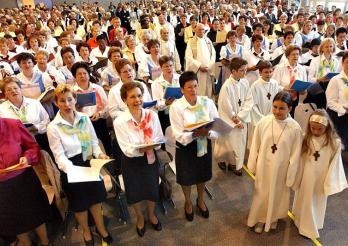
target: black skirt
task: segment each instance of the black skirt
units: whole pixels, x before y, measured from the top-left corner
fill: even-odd
[[[145,200],[156,202],[158,201],[159,193],[159,164],[156,157],[155,164],[148,164],[146,154],[142,157],[136,157],[130,158],[122,154],[122,173],[124,182],[127,201],[128,204],[133,204]]]
[[[346,150],[348,147],[348,115],[346,114],[342,116],[339,117],[337,113],[337,112],[334,111],[328,108],[327,111],[334,125],[337,132],[337,133],[341,139],[343,144]]]
[[[72,212],[82,212],[88,210],[92,205],[97,204],[103,202],[106,198],[106,192],[105,187],[103,181],[84,182],[76,183],[68,183],[67,174],[61,171],[61,179],[62,187],[67,197],[69,203],[69,207]],[[68,159],[76,166],[81,166],[88,167],[90,166],[89,161],[83,161],[82,154],[80,154]]]
[[[211,141],[208,139],[207,151],[208,153],[201,157],[197,157],[197,141],[192,142],[186,146],[183,145],[176,141],[176,147],[177,145],[175,157],[176,169],[176,178],[178,184],[188,186],[197,184],[205,182],[210,180],[212,176],[212,154]]]
[[[19,234],[31,231],[42,224],[48,221],[50,216],[50,209],[48,199],[45,192],[42,188],[40,182],[32,168],[27,168],[23,173],[6,181],[0,182],[0,237],[13,237]]]

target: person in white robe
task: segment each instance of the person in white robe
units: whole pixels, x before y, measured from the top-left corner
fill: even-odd
[[[308,131],[303,142],[302,152],[299,171],[296,183],[294,187],[296,191],[292,211],[295,217],[295,223],[298,228],[300,234],[309,238],[318,238],[319,234],[318,230],[323,228],[323,227],[328,196],[338,193],[348,187],[343,165],[341,154],[342,149],[340,139],[334,135],[334,127],[330,121],[327,113],[323,110],[317,110],[311,115],[308,126]]]
[[[174,41],[170,40],[169,39],[169,32],[167,28],[165,27],[161,29],[160,34],[161,39],[159,40],[160,44],[160,52],[161,56],[168,56],[173,57],[173,59],[175,67],[175,71],[180,72],[181,70],[180,58]]]
[[[273,74],[273,69],[271,63],[267,61],[262,61],[259,66],[259,71],[260,75],[259,79],[255,81],[253,85],[251,86],[251,90],[253,98],[253,107],[251,113],[251,118],[252,126],[256,127],[256,125],[263,117],[272,113],[272,105],[273,99],[278,92],[282,90],[282,88],[277,81],[271,78]]]
[[[186,64],[185,71],[192,71],[197,73],[199,87],[198,90],[198,95],[203,96],[207,96],[211,99],[213,92],[213,81],[215,80],[212,75],[214,67],[216,57],[216,53],[212,43],[204,34],[205,33],[203,24],[199,23],[196,27],[195,32],[195,36],[188,41],[186,50],[185,55]]]
[[[275,97],[273,101],[273,114],[266,116],[259,121],[255,128],[247,166],[250,171],[256,175],[254,195],[247,223],[248,227],[254,227],[255,232],[260,233],[264,230],[267,232],[271,229],[276,229],[278,219],[287,217],[287,213],[290,205],[290,188],[294,185],[299,163],[300,155],[301,151],[302,135],[301,129],[297,122],[288,115],[291,109],[292,100],[290,93],[281,90]]]
[[[217,139],[214,151],[215,158],[219,163],[219,167],[222,169],[226,169],[226,167],[240,177],[242,174],[242,167],[244,162],[244,158],[247,136],[247,125],[250,121],[250,115],[253,105],[253,97],[249,86],[249,82],[244,78],[246,71],[247,61],[239,57],[235,57],[231,61],[230,67],[231,71],[231,76],[224,84],[221,89],[218,102],[218,111],[221,119],[228,123],[233,128],[229,134],[221,136]],[[236,165],[234,169],[232,163]],[[224,162],[228,163],[228,167],[225,163]]]
[[[257,80],[259,76],[258,69],[258,63],[262,60],[269,60],[270,58],[269,52],[263,49],[262,48],[262,43],[264,39],[261,35],[253,35],[252,40],[253,47],[250,49],[245,49],[244,56],[248,63],[246,78],[249,82],[250,86],[251,85]]]

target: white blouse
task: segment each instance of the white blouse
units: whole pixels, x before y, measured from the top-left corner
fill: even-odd
[[[17,79],[22,83],[21,88],[22,94],[27,97],[35,99],[39,97],[44,91],[52,87],[53,85],[52,80],[48,74],[47,73],[43,73],[37,70],[35,70],[34,69],[32,78],[27,78],[22,72],[16,75]]]
[[[138,77],[142,79],[145,77],[149,77],[150,78],[148,79],[153,81],[158,78],[161,74],[161,67],[154,62],[151,57],[151,55],[144,56],[140,64],[138,73]]]
[[[46,132],[46,128],[50,121],[48,114],[39,101],[34,99],[23,97],[22,105],[18,108],[14,105],[8,100],[1,104],[0,105],[0,117],[5,118],[20,119],[20,110],[26,112],[25,119],[26,117],[25,123],[29,123],[34,125],[38,129],[38,133],[42,134]]]
[[[226,45],[221,47],[220,54],[220,60],[225,59],[230,60],[234,57],[243,57],[244,52],[243,50],[243,46],[242,46],[238,44],[235,45],[235,49],[233,50],[230,45],[229,43]]]
[[[346,114],[348,107],[348,77],[343,70],[340,74],[332,78],[329,83],[326,92],[327,103],[327,107],[334,111],[338,113],[338,116],[342,116]],[[347,80],[347,84],[345,83],[344,83],[343,79]]]
[[[56,116],[52,122],[48,125],[47,130],[47,134],[49,142],[50,147],[53,153],[55,160],[58,165],[59,169],[65,172],[67,171],[67,167],[74,164],[68,159],[82,153],[81,144],[76,133],[71,135],[67,134],[61,129],[60,124],[69,126],[76,126],[82,116],[86,114],[83,113],[75,112],[75,121],[72,125],[68,122],[62,118],[62,117],[59,111]],[[91,133],[92,141],[92,149],[94,157],[98,157],[102,152],[98,144],[98,139],[92,124],[88,116],[87,115],[88,121],[86,130]]]
[[[186,131],[184,126],[196,123],[198,123],[194,114],[189,108],[191,106],[186,99],[184,95],[183,97],[175,101],[170,107],[169,114],[171,125],[175,139],[180,143],[185,146],[191,143],[194,139],[192,132]],[[207,108],[205,108],[209,117],[209,121],[219,117],[217,109],[214,103],[210,98],[204,97],[207,101]],[[212,139],[216,139],[218,137],[218,133],[214,131],[210,130],[208,138]],[[197,100],[196,105],[202,104],[203,97],[197,95]]]
[[[140,157],[144,155],[144,153],[140,153],[136,145],[145,144],[144,135],[143,131],[135,126],[136,122],[131,114],[128,109],[121,113],[114,122],[114,128],[118,143],[123,153],[128,157]],[[145,113],[149,113],[151,116],[151,122],[150,124],[153,131],[151,139],[154,143],[161,142],[165,139],[164,138],[159,119],[157,113],[151,110],[147,109],[142,109],[142,116],[141,120],[145,119]]]
[[[108,96],[108,102],[109,114],[113,120],[118,117],[121,113],[127,109],[127,106],[122,99],[120,91],[123,84],[121,80],[119,83],[118,83],[110,89]],[[152,101],[151,95],[148,91],[147,86],[142,82],[140,82],[136,81],[139,83],[143,86],[144,90],[143,99],[144,102],[148,102]]]
[[[324,55],[320,55],[320,56],[313,58],[310,64],[309,72],[308,76],[308,80],[311,82],[316,82],[320,77],[320,70],[319,72],[321,62],[329,62],[325,57]],[[328,73],[333,72],[331,73],[335,73],[339,72],[339,66],[340,68],[339,61],[332,55],[331,61],[333,64],[333,69],[331,72],[330,67],[331,66],[326,66],[323,68],[324,72],[321,76],[325,76]]]
[[[106,94],[103,88],[100,86],[94,83],[89,82],[89,86],[87,90],[81,89],[77,83],[76,82],[73,88],[73,89],[77,94],[80,93],[86,93],[94,91],[96,92],[97,100],[95,101],[97,101],[96,105],[88,106],[86,106],[82,108],[82,112],[86,113],[87,115],[92,116],[94,113],[99,112],[101,117],[105,119],[108,115],[108,103]],[[101,100],[100,105],[98,103],[98,96],[99,96]],[[98,111],[98,107],[100,108]]]
[[[99,48],[100,47],[97,47],[93,49],[92,50],[90,54],[91,58],[97,58],[99,57],[108,58],[108,52],[110,47],[106,46],[105,50],[103,51],[105,52],[101,52]]]
[[[278,64],[280,65],[276,66],[272,78],[279,82],[279,83],[282,87],[286,87],[290,85],[291,70],[289,62],[285,62],[287,63]],[[307,73],[305,67],[299,64],[296,64],[298,65],[294,68],[292,68],[293,72],[295,76],[295,80],[298,79],[298,80],[307,81]]]
[[[62,66],[64,67],[60,67],[59,70],[63,75],[65,80],[65,83],[72,85],[75,83],[75,79],[73,75],[69,69],[68,70],[67,66]]]
[[[170,83],[164,79],[163,74],[162,73],[161,76],[154,81],[151,85],[153,100],[157,100],[157,106],[159,106],[160,110],[164,110],[166,108],[164,96],[166,88],[169,87],[180,87],[179,80],[180,75],[178,74],[173,74],[173,78],[171,83]]]
[[[116,70],[115,66],[111,63],[101,72],[102,85],[113,86],[117,84],[120,80],[120,78],[117,71]]]

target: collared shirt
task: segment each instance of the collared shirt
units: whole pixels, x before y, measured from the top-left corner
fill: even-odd
[[[36,99],[27,98],[23,96],[23,100],[21,106],[18,108],[14,105],[8,100],[1,104],[0,105],[0,117],[16,119],[20,120],[20,116],[21,112],[25,108],[24,112],[26,112],[25,117],[26,121],[21,123],[30,123],[34,125],[38,129],[38,133],[42,134],[46,132],[47,125],[50,122],[48,114],[39,101],[35,100]]]
[[[114,122],[114,128],[118,143],[123,153],[128,157],[139,157],[144,155],[144,153],[140,153],[136,145],[145,144],[145,140],[143,131],[137,127],[135,127],[137,124],[127,107],[125,111],[120,114]],[[153,131],[151,139],[154,143],[160,142],[164,140],[164,138],[159,119],[157,113],[149,109],[142,109],[142,114],[141,121],[143,121],[145,117],[145,113],[150,114],[151,121],[150,122],[150,127]]]
[[[278,64],[280,65],[276,66],[273,74],[272,78],[279,82],[279,84],[283,87],[288,87],[290,83],[291,72],[289,68],[290,66],[289,62],[285,62],[287,63]],[[297,64],[298,65],[294,68],[292,68],[295,74],[295,80],[298,79],[298,80],[307,81],[307,74],[306,70],[303,65]]]
[[[343,70],[340,74],[332,78],[329,83],[326,92],[327,103],[327,107],[334,111],[338,113],[338,116],[342,116],[345,115],[348,108],[348,76],[346,75],[344,71]],[[345,84],[344,80],[346,80],[347,81]]]
[[[116,70],[115,66],[110,62],[106,68],[101,72],[102,85],[105,86],[103,85],[113,86],[117,84],[120,80],[120,78],[117,71]]]
[[[49,64],[47,64],[46,67],[46,71],[45,71],[50,77],[50,78],[58,84],[62,84],[66,83],[66,80],[64,74],[59,70],[58,70],[53,66]],[[37,63],[33,68],[39,70],[38,65],[37,67]],[[42,72],[41,69],[40,71]]]
[[[64,67],[60,67],[59,70],[63,75],[65,80],[65,83],[72,85],[75,83],[75,79],[73,75],[70,70],[69,70],[67,66],[62,66]]]
[[[121,80],[120,82],[115,85],[115,86],[110,89],[108,96],[108,102],[109,114],[113,120],[118,117],[121,113],[127,109],[127,107],[123,100],[122,100],[120,91],[123,84]],[[143,100],[144,102],[148,102],[152,101],[152,99],[146,85],[142,82],[136,81],[142,85],[144,89]]]
[[[322,63],[324,62],[328,64],[330,61],[326,59],[324,55],[320,55],[320,56],[313,58],[310,64],[310,66],[308,76],[308,80],[311,82],[316,82],[320,77],[324,76],[328,73],[335,73],[339,72],[340,68],[340,65],[338,60],[332,55],[331,60],[332,65],[333,63],[332,72],[330,66],[326,66],[323,68],[322,68],[324,73],[322,74],[320,74],[320,63]]]
[[[108,52],[110,47],[106,46],[106,47],[103,53],[99,48],[100,47],[97,47],[93,49],[92,50],[90,54],[91,57],[97,58],[101,57],[104,58],[108,58]]]
[[[190,124],[197,123],[195,115],[193,111],[189,109],[191,106],[186,99],[184,95],[183,97],[175,101],[170,107],[169,114],[171,125],[175,139],[180,143],[186,146],[194,140],[192,132],[185,131],[185,126]],[[208,113],[210,121],[219,117],[218,112],[214,103],[212,100],[206,97],[197,96],[196,106],[203,104],[203,100],[207,100],[207,107],[203,109]],[[209,133],[209,138],[215,139],[219,136],[216,132],[211,130]]]
[[[153,81],[158,78],[161,74],[161,67],[152,60],[151,55],[146,55],[143,59],[139,67],[138,76],[138,77],[142,79],[145,77],[149,77],[149,79]]]
[[[180,87],[179,80],[180,75],[175,73],[174,72],[173,77],[171,83],[170,83],[164,79],[163,74],[158,78],[151,84],[151,88],[152,92],[153,100],[157,100],[157,106],[159,106],[161,110],[164,110],[166,108],[164,96],[166,88],[169,87]]]
[[[67,171],[67,167],[74,164],[68,159],[82,153],[81,144],[78,138],[77,134],[67,134],[61,129],[60,124],[67,125],[67,126],[76,127],[81,117],[86,114],[75,111],[75,119],[73,124],[71,124],[62,118],[62,117],[59,111],[56,116],[52,122],[48,125],[47,130],[47,134],[49,142],[50,147],[53,153],[55,160],[58,165],[59,169],[65,172]],[[92,141],[92,149],[94,157],[98,157],[102,152],[99,146],[97,137],[94,128],[88,116],[88,118],[86,127],[86,131],[90,132]]]
[[[100,117],[105,118],[108,116],[108,105],[106,93],[102,87],[94,83],[89,82],[89,86],[87,90],[82,89],[76,82],[74,86],[73,87],[74,90],[77,94],[82,93],[86,93],[95,91],[96,93],[97,100],[96,101],[96,105],[88,106],[86,106],[82,108],[82,112],[86,113],[88,116],[92,116],[94,113],[98,112],[100,113]],[[98,101],[98,97],[100,97],[101,101]],[[98,105],[99,102],[102,105]]]
[[[222,47],[220,51],[220,60],[225,59],[230,60],[234,57],[243,57],[243,46],[242,46],[238,44],[235,45],[235,49],[232,49],[229,43],[227,45],[223,46]]]
[[[52,87],[53,85],[52,80],[48,74],[47,73],[43,73],[37,70],[33,70],[33,74],[32,78],[27,78],[22,72],[16,75],[17,79],[22,83],[21,89],[23,96],[25,96],[31,98],[36,99],[46,90]]]

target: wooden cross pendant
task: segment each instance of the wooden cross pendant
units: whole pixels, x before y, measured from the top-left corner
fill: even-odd
[[[315,153],[313,155],[315,159],[316,162],[320,156],[319,151],[315,151]]]
[[[238,100],[238,104],[240,107],[242,103],[240,99]]]
[[[271,99],[271,95],[268,91],[267,97],[269,101]]]
[[[272,151],[272,155],[273,154],[276,152],[277,148],[276,144],[274,144],[271,146]]]

